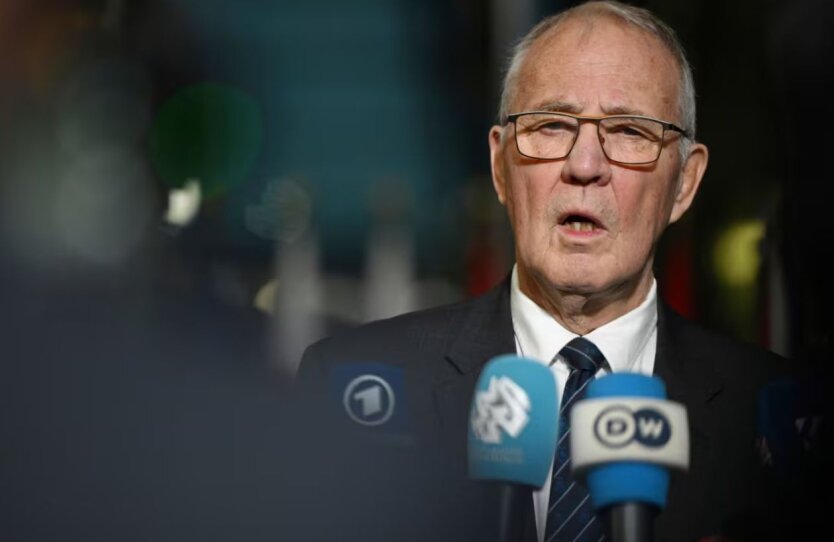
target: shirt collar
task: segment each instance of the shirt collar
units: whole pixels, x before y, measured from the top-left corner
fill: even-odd
[[[657,305],[656,282],[653,278],[652,284],[645,300],[636,308],[584,336],[596,345],[603,354],[613,372],[628,372],[634,370],[638,359],[657,324]],[[512,270],[510,300],[512,320],[518,349],[521,355],[548,364],[567,343],[578,335],[566,329],[549,314],[521,291],[518,280],[516,265]]]

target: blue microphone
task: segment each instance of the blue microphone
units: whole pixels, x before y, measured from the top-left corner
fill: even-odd
[[[573,470],[579,478],[585,480],[593,506],[605,516],[611,529],[611,539],[616,542],[652,541],[653,517],[665,507],[670,477],[669,468],[687,469],[689,462],[689,431],[685,406],[666,400],[665,386],[660,379],[633,373],[620,373],[603,376],[589,384],[585,399],[575,405],[571,413],[571,454]]]
[[[541,488],[545,482],[556,449],[558,429],[558,402],[555,379],[547,366],[539,362],[511,355],[504,355],[492,359],[485,366],[476,385],[471,407],[468,437],[468,465],[470,478],[505,483],[502,487],[499,540],[519,540],[521,531],[521,512],[519,508],[529,490]]]
[[[826,420],[826,382],[821,379],[802,379],[785,377],[770,382],[759,390],[757,405],[757,442],[762,463],[765,467],[771,468],[780,482],[796,482],[803,474],[803,466],[808,467],[816,461],[821,461],[823,452],[821,447]]]

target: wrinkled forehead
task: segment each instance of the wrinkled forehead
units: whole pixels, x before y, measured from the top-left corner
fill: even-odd
[[[668,120],[679,121],[680,109],[681,69],[674,55],[658,36],[611,15],[579,16],[569,17],[548,30],[533,43],[525,55],[518,76],[512,103],[515,110],[536,108],[551,101],[558,103],[573,103],[579,109],[597,106],[653,116],[663,116]],[[592,99],[600,103],[583,103]]]

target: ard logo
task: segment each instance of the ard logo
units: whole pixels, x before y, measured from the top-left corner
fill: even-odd
[[[357,423],[367,426],[376,426],[381,425],[388,421],[394,413],[395,405],[395,394],[388,382],[379,376],[368,374],[353,379],[347,386],[343,395],[343,404],[346,412],[351,419]]]

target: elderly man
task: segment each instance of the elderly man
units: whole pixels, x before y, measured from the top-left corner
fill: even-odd
[[[710,333],[683,320],[659,300],[652,268],[657,241],[668,225],[680,219],[692,203],[707,166],[708,148],[695,140],[695,100],[691,70],[673,31],[647,11],[614,2],[589,2],[540,22],[517,46],[505,79],[498,124],[488,133],[493,183],[500,202],[506,207],[514,233],[516,264],[509,279],[484,296],[462,303],[373,323],[310,348],[301,364],[302,379],[322,378],[344,359],[394,362],[425,385],[405,389],[413,411],[427,412],[457,452],[464,450],[469,406],[478,373],[489,359],[503,353],[515,353],[549,364],[567,403],[575,369],[562,349],[570,343],[594,353],[596,376],[622,371],[657,375],[665,381],[669,397],[687,405],[691,431],[691,467],[687,474],[673,480],[667,510],[657,518],[656,531],[659,540],[694,540],[715,535],[739,536],[756,528],[765,493],[754,443],[757,389],[782,370],[784,360]],[[604,522],[589,511],[584,487],[568,477],[558,458],[554,461],[552,481],[525,499],[523,540],[599,540],[606,532]],[[410,354],[394,359],[398,351]]]

